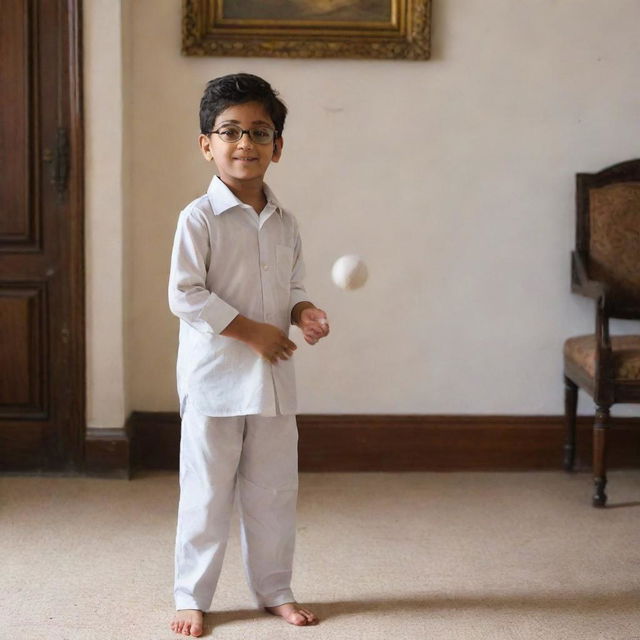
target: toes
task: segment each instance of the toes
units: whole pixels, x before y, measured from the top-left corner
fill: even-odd
[[[299,626],[303,626],[307,624],[307,619],[300,611],[292,612],[289,617],[289,621],[294,624]]]
[[[309,624],[313,624],[317,622],[317,617],[310,611],[306,609],[300,609],[299,611],[305,616]]]
[[[191,635],[194,636],[198,636],[202,635],[203,630],[203,626],[202,621],[195,621],[191,626]]]
[[[275,607],[264,607],[267,611],[275,615],[280,615],[289,623],[298,626],[303,626],[316,624],[318,620],[314,614],[309,610],[299,606],[295,603],[289,603],[291,606],[283,605]]]

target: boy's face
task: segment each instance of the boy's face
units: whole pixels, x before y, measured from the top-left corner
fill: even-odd
[[[254,142],[247,132],[236,142],[226,142],[215,132],[208,136],[200,135],[199,141],[202,152],[206,159],[215,162],[221,179],[228,185],[238,187],[260,185],[270,163],[279,161],[282,151],[283,142],[281,137],[265,144]],[[255,128],[266,128],[275,129],[273,122],[260,103],[251,102],[232,106],[219,114],[211,131],[225,131],[225,125],[233,125],[243,130]]]

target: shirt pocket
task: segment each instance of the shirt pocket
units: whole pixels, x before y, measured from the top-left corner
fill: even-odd
[[[294,251],[292,247],[281,245],[276,245],[276,263],[277,281],[280,286],[289,290],[293,265]]]

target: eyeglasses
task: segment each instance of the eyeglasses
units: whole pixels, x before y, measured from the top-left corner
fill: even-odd
[[[256,127],[246,130],[234,125],[225,125],[217,130],[209,132],[212,134],[217,134],[223,142],[232,143],[240,141],[244,134],[248,134],[253,143],[266,145],[272,143],[277,132],[273,129],[268,127]]]

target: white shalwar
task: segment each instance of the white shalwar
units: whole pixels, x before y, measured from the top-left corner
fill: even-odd
[[[174,242],[169,283],[169,306],[180,319],[177,377],[182,427],[180,454],[180,498],[176,542],[174,595],[177,609],[209,609],[217,583],[226,546],[233,501],[236,493],[241,517],[241,548],[249,584],[259,606],[275,606],[294,600],[290,587],[295,535],[295,511],[297,496],[297,443],[295,381],[292,360],[269,363],[241,341],[219,335],[238,314],[277,326],[287,334],[294,305],[309,299],[302,284],[304,270],[299,232],[295,219],[283,209],[265,184],[266,206],[258,217],[253,208],[239,201],[219,178],[214,177],[206,194],[188,205],[180,214]]]

